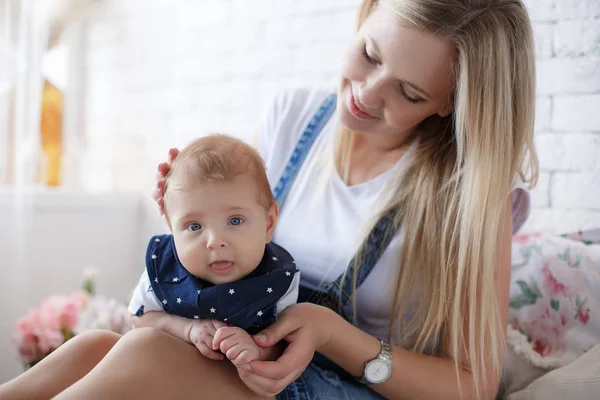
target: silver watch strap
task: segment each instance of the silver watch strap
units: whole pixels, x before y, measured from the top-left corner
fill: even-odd
[[[379,354],[379,358],[381,358],[391,363],[392,359],[392,346],[388,343],[380,339],[381,345],[381,350]]]

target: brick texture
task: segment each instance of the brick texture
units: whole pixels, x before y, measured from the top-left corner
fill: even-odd
[[[83,74],[86,93],[83,105],[88,166],[99,190],[114,189],[147,191],[152,182],[153,165],[162,160],[169,147],[183,145],[193,138],[208,132],[228,132],[250,141],[265,104],[276,91],[292,86],[332,85],[344,51],[354,32],[358,0],[177,0],[106,0],[97,4],[97,9],[85,24]],[[600,226],[600,0],[525,0],[533,22],[537,63],[536,139],[542,170],[538,186],[532,193],[533,211],[525,231],[546,230],[559,232]],[[108,163],[117,166],[120,172],[114,176],[97,172]]]

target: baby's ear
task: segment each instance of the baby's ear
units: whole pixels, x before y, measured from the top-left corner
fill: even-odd
[[[267,212],[267,224],[266,239],[266,243],[270,243],[272,241],[274,234],[279,214],[279,208],[278,203],[274,200],[272,204]]]

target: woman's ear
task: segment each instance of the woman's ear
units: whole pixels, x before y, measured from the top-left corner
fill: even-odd
[[[438,114],[441,118],[446,117],[451,114],[454,110],[454,105],[453,101],[450,101],[446,106],[446,107],[439,111]]]
[[[279,214],[279,207],[277,202],[273,200],[273,202],[269,209],[267,213],[267,224],[266,239],[266,243],[270,243],[272,241],[274,234]]]
[[[440,111],[438,111],[438,115],[443,118],[444,117],[446,117],[451,114],[454,110],[454,94],[452,94],[448,97],[450,97],[446,103]]]

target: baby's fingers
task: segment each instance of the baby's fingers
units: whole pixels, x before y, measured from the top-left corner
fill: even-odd
[[[229,357],[229,351],[227,354],[228,358],[231,360],[234,365],[238,367],[249,364],[252,361],[258,360],[259,354],[258,350],[252,349],[242,349],[237,356],[233,358],[233,359]]]
[[[172,148],[169,150],[168,159],[168,163],[171,164],[175,158],[179,155],[179,150],[176,148]]]
[[[206,343],[202,342],[196,344],[196,346],[201,353],[202,354],[206,357],[213,360],[221,360],[223,359],[223,355],[221,353],[211,349]]]

